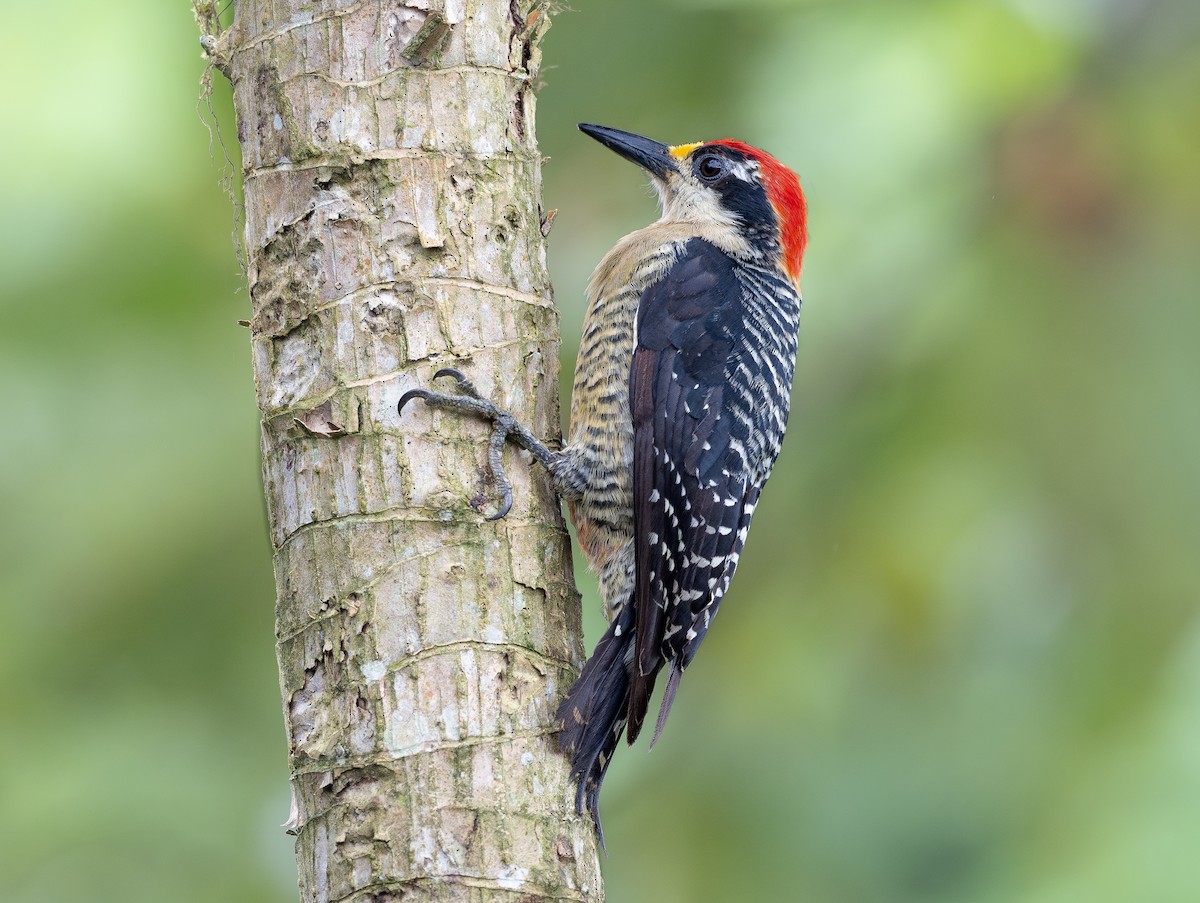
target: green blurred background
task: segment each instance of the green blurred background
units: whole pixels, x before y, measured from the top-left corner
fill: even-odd
[[[611,901],[803,901],[807,903],[1195,903],[1200,889],[1200,3],[1126,0],[948,0],[904,3],[699,0],[577,0],[548,33],[539,113],[547,206],[560,208],[549,246],[570,371],[587,273],[616,238],[655,215],[638,173],[573,130],[579,119],[639,130],[672,143],[733,135],[767,147],[801,173],[812,214],[800,359],[789,437],[719,624],[691,671],[661,744],[618,756],[605,791]],[[272,644],[273,585],[259,477],[244,286],[230,238],[236,225],[195,106],[202,64],[187,3],[158,0],[6,5],[0,55],[4,78],[0,266],[0,900],[11,903],[70,901],[292,901],[295,897],[287,815],[286,759]],[[581,572],[590,642],[601,627],[593,583]],[[216,111],[231,135],[227,86],[217,80]]]

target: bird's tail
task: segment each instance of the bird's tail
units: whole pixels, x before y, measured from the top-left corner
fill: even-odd
[[[572,775],[577,784],[576,809],[582,815],[585,803],[594,821],[602,848],[604,842],[599,810],[599,792],[607,767],[625,729],[628,709],[635,628],[632,602],[625,605],[610,625],[557,711],[557,716],[562,725],[559,742],[571,759]]]

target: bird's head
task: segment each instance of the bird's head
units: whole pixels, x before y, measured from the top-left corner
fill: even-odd
[[[739,141],[728,139],[670,146],[626,131],[590,124],[579,124],[581,131],[648,171],[661,201],[664,220],[725,224],[742,232],[751,243],[774,245],[781,266],[793,280],[798,279],[807,240],[806,203],[796,174],[768,153]]]

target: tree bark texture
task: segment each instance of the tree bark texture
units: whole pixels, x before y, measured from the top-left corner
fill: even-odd
[[[564,524],[546,475],[511,449],[505,451],[516,502],[506,520],[485,523],[496,497],[483,475],[489,425],[414,403],[398,418],[395,404],[407,389],[428,386],[439,367],[456,366],[543,437],[558,437],[558,324],[544,261],[533,90],[546,11],[530,0],[238,0],[233,28],[204,46],[233,83],[245,189],[245,229],[255,381],[262,418],[263,465],[277,584],[277,645],[291,766],[301,897],[306,901],[598,900],[602,895],[593,827],[574,813],[568,766],[553,737],[555,707],[582,663],[579,607]]]

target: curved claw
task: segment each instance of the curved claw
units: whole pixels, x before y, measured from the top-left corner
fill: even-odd
[[[397,414],[401,415],[405,406],[414,398],[428,399],[431,394],[429,390],[421,389],[415,389],[407,392],[400,399],[397,406]]]
[[[485,521],[495,521],[504,518],[511,510],[513,502],[513,497],[511,489],[506,489],[503,493],[500,507],[496,514],[489,515],[484,518]]]
[[[474,398],[482,398],[482,396],[469,378],[459,370],[455,368],[442,368],[435,373],[433,379],[438,379],[444,376],[448,376],[454,379],[458,384],[460,391]]]

